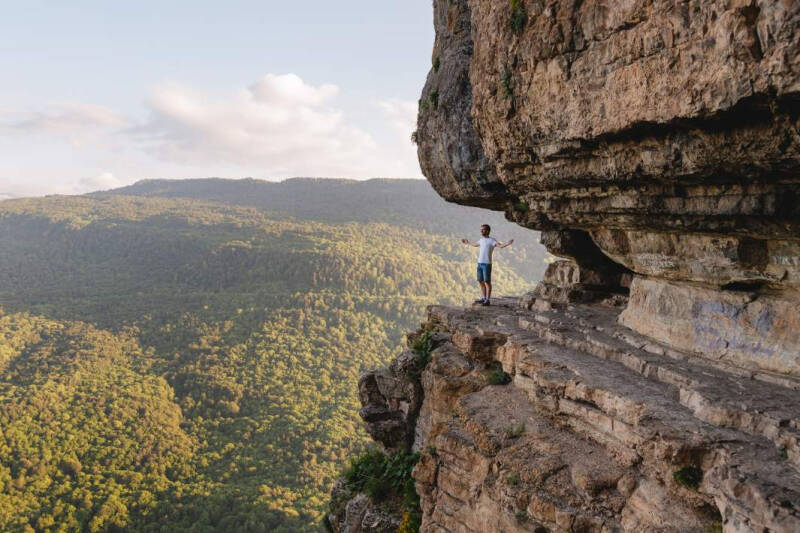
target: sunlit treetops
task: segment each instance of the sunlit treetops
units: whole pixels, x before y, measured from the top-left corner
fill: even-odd
[[[474,297],[474,249],[461,246],[453,236],[474,233],[474,216],[440,216],[432,209],[423,223],[411,224],[403,206],[433,202],[427,189],[388,182],[371,183],[363,195],[348,187],[347,202],[382,197],[388,219],[381,220],[379,210],[366,209],[364,219],[324,219],[338,210],[327,205],[313,221],[298,216],[303,210],[270,211],[269,202],[244,199],[215,182],[212,192],[225,198],[194,198],[102,195],[6,201],[0,204],[0,452],[0,531],[84,530],[197,531],[315,531],[330,488],[351,455],[369,443],[357,415],[356,384],[360,371],[385,364],[401,347],[403,334],[422,320],[425,306],[434,302],[461,303]],[[495,279],[499,292],[518,293],[529,288],[543,267],[540,248],[523,242],[501,252]],[[327,202],[322,194],[295,201],[307,211]]]

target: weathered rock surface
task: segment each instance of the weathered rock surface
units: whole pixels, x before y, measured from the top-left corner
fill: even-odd
[[[434,19],[436,28],[446,28],[448,31],[437,31],[434,49],[434,68],[420,100],[420,109],[430,111],[425,114],[424,125],[417,130],[421,169],[437,191],[446,198],[458,198],[472,205],[493,206],[499,198],[506,198],[503,185],[498,179],[495,166],[486,156],[471,116],[472,98],[472,87],[468,68],[473,54],[470,7],[466,1],[451,2],[434,2]],[[433,78],[443,81],[438,84]]]
[[[372,502],[368,496],[362,493],[354,493],[347,488],[341,479],[333,487],[330,504],[331,511],[327,516],[327,524],[334,533],[395,533],[400,525],[400,521],[398,517]]]
[[[423,455],[414,473],[424,512],[422,531],[713,531],[799,531],[800,522],[800,381],[788,378],[778,386],[765,374],[749,373],[723,362],[709,362],[654,342],[616,323],[621,308],[597,303],[565,305],[531,297],[502,300],[495,306],[463,309],[430,306],[429,326],[444,330],[451,338],[434,351],[432,361],[422,375],[424,394],[417,445]],[[488,385],[487,374],[498,362],[513,379],[509,385]],[[696,486],[686,482],[679,472],[699,472]]]
[[[797,175],[799,152],[797,100],[800,89],[800,7],[792,1],[718,0],[699,1],[636,0],[610,5],[603,2],[436,0],[434,6],[436,37],[433,54],[440,59],[440,67],[430,72],[422,97],[438,91],[438,106],[422,106],[419,122],[420,159],[427,177],[444,198],[463,203],[475,200],[476,176],[455,165],[441,138],[463,139],[481,147],[473,158],[458,159],[476,164],[484,158],[495,172],[484,184],[480,204],[506,209],[509,198],[526,199],[531,210],[520,219],[544,229],[551,226],[582,227],[607,225],[607,216],[627,226],[678,228],[694,223],[697,229],[757,230],[746,221],[712,221],[707,216],[721,213],[784,218],[797,223]],[[759,232],[791,234],[795,229],[765,220]]]
[[[421,499],[424,531],[657,531],[800,532],[800,2],[789,0],[631,0],[620,2],[553,0],[434,0],[434,64],[423,89],[416,135],[421,168],[435,189],[448,201],[500,210],[520,225],[541,231],[541,240],[551,253],[568,260],[552,263],[535,292],[469,310],[431,306],[427,326],[439,330],[439,345],[418,381],[384,370],[362,378],[363,416],[387,448],[409,442],[423,454],[414,474]]]
[[[359,413],[364,421],[368,432],[372,438],[387,450],[406,449],[413,442],[416,418],[422,403],[422,390],[418,381],[411,379],[408,375],[416,371],[415,354],[411,351],[406,351],[397,358],[390,367],[367,372],[360,377],[358,385],[360,400],[363,406]]]
[[[800,376],[800,313],[797,308],[800,301],[798,294],[791,291],[773,292],[752,290],[721,291],[702,286],[636,277],[631,288],[630,303],[620,318],[620,323],[670,346],[708,358],[729,361],[743,368]]]
[[[434,6],[436,37],[433,54],[440,68],[430,71],[422,96],[417,135],[421,168],[437,191],[449,201],[501,210],[521,225],[543,231],[542,240],[552,253],[573,259],[581,266],[599,268],[604,254],[627,272],[674,281],[694,281],[718,287],[755,282],[776,289],[797,288],[800,265],[800,3],[791,1],[745,0],[635,0],[619,3],[525,0],[504,1],[436,0]],[[569,253],[560,244],[571,232],[588,241]],[[435,93],[437,106],[426,104]]]

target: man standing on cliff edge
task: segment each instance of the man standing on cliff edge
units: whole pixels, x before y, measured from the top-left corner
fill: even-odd
[[[480,285],[483,297],[473,302],[479,304],[486,306],[490,305],[491,291],[492,290],[491,283],[492,257],[494,248],[504,248],[514,243],[513,238],[506,243],[502,243],[489,236],[491,229],[488,224],[483,224],[480,231],[482,236],[476,244],[466,239],[462,239],[462,243],[481,248],[479,252],[477,268],[477,279]]]

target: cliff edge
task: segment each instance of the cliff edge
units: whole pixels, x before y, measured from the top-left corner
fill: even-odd
[[[435,41],[431,69],[421,98],[416,137],[421,169],[440,195],[453,202],[504,211],[508,219],[541,232],[543,245],[562,260],[552,263],[535,292],[488,307],[459,309],[431,306],[427,322],[411,337],[429,339],[429,350],[410,350],[389,368],[361,376],[362,415],[372,436],[388,451],[416,450],[414,474],[422,531],[800,531],[800,2],[747,0],[594,2],[515,0],[434,0]],[[371,530],[354,519],[343,531]]]

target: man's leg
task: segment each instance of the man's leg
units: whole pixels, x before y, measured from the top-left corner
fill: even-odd
[[[479,263],[477,266],[477,280],[481,288],[482,298],[474,301],[475,304],[481,303],[485,303],[486,299],[485,274],[483,267],[483,265]]]
[[[485,291],[485,299],[483,305],[487,306],[490,305],[491,291],[491,271],[492,265],[488,264],[485,268],[485,275],[484,279]]]

